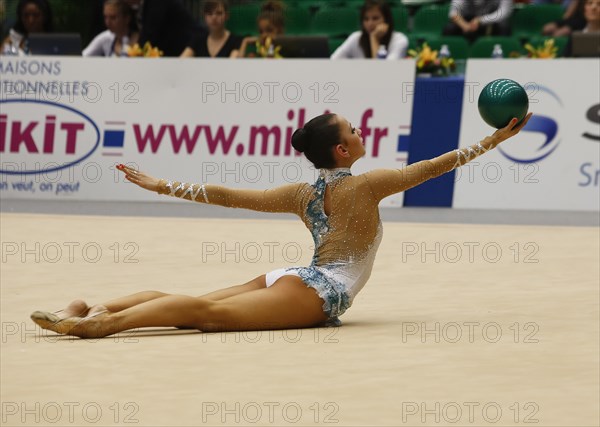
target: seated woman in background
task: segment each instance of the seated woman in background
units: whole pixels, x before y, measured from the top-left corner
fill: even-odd
[[[558,37],[569,36],[572,32],[581,30],[585,27],[586,23],[584,15],[584,8],[585,0],[572,0],[565,12],[562,20],[547,23],[542,30],[542,34],[547,36]]]
[[[233,52],[240,47],[242,41],[241,37],[232,34],[224,27],[229,17],[229,5],[228,0],[208,0],[204,3],[203,10],[204,20],[209,33],[202,31],[195,35],[181,55],[181,57],[228,57],[232,56]]]
[[[409,43],[408,39],[403,33],[399,32],[393,31],[393,19],[390,7],[384,0],[366,0],[361,10],[361,21],[362,31],[357,31],[351,34],[334,52],[331,56],[332,59],[349,58],[374,58],[379,57],[392,60],[405,57]]]
[[[103,11],[105,24],[107,29],[96,36],[84,50],[82,56],[103,56],[107,57],[116,56],[128,56],[127,49],[138,42],[139,34],[133,9],[130,6],[125,0],[105,0]]]
[[[584,15],[586,23],[585,27],[581,30],[585,33],[600,33],[600,0],[585,0],[584,11]]]
[[[484,1],[476,0],[452,0],[449,15],[450,20],[443,31],[443,35],[450,36],[463,36],[471,42],[482,36],[508,36],[512,33],[511,22],[511,17],[513,10],[513,0],[488,0]]]
[[[582,27],[581,32],[586,33],[596,33],[600,39],[600,0],[580,0],[583,4],[584,8],[584,15],[585,25]],[[569,34],[569,40],[567,46],[565,50],[565,56],[573,56],[573,42],[572,38],[573,34]]]
[[[284,15],[283,6],[280,1],[266,1],[263,5],[257,18],[257,22],[259,37],[252,36],[244,38],[240,47],[239,50],[234,51],[232,57],[235,58],[239,57],[243,58],[247,55],[246,51],[248,46],[258,42],[264,46],[268,39],[273,40],[276,36],[284,34]]]
[[[17,20],[12,29],[10,29],[8,37],[3,42],[0,52],[4,55],[14,55],[23,56],[29,54],[28,37],[30,33],[43,33],[52,31],[52,14],[50,6],[47,0],[20,0],[17,6]]]

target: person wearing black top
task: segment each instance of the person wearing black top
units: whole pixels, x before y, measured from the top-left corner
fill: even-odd
[[[238,49],[242,41],[242,38],[231,33],[225,28],[225,24],[229,16],[229,6],[227,0],[209,0],[204,3],[203,13],[206,27],[208,28],[208,32],[201,31],[193,35],[185,50],[182,52],[181,57],[216,57],[227,58],[231,56],[232,52]]]
[[[138,10],[137,17],[140,30],[140,36],[139,43],[141,47],[147,42],[163,51],[164,56],[179,56],[186,46],[193,34],[197,29],[193,19],[181,0],[127,0],[131,5]]]

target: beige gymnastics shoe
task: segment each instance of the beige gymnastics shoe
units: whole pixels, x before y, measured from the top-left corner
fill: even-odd
[[[82,318],[78,317],[62,318],[58,317],[55,313],[40,311],[35,311],[30,316],[33,322],[35,323],[43,329],[50,330],[62,334],[67,334]]]
[[[96,318],[105,315],[109,314],[107,310],[104,310],[87,317],[71,317],[62,319],[53,313],[40,311],[36,311],[30,316],[33,321],[43,329],[50,330],[59,334],[68,335],[72,335],[82,337],[92,337],[105,336],[100,333],[99,325]]]

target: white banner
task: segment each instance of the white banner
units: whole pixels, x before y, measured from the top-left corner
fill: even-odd
[[[293,150],[289,142],[293,131],[315,116],[328,111],[340,114],[362,130],[367,153],[352,170],[356,174],[379,167],[397,168],[406,164],[407,152],[398,150],[400,133],[408,134],[411,122],[415,61],[242,60],[196,59],[132,59],[35,57],[35,58],[0,58],[0,198],[79,200],[157,200],[157,196],[139,189],[124,181],[115,168],[118,163],[131,164],[157,177],[246,188],[267,188],[292,182],[314,182],[316,174],[307,161]],[[385,201],[387,206],[402,206],[402,195],[395,195]]]
[[[529,110],[535,114],[522,133],[457,171],[453,206],[459,208],[514,209],[598,211],[600,203],[600,61],[595,59],[555,60],[472,60],[468,62],[461,128],[460,148],[474,144],[494,131],[480,118],[477,102],[482,89],[490,81],[500,78],[512,79],[523,85],[528,92],[530,103]]]

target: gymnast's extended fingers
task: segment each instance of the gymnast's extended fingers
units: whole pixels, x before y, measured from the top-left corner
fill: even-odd
[[[513,128],[513,132],[514,131],[517,133],[524,128],[529,120],[533,114],[533,113],[529,112],[526,116],[522,121],[522,122]]]
[[[499,142],[501,142],[515,135],[520,132],[520,131],[527,123],[532,114],[533,113],[529,113],[522,121],[522,122],[518,124],[518,119],[514,118],[510,121],[508,125],[503,128],[499,129],[494,133],[494,137],[498,138]]]
[[[118,164],[120,165],[117,165],[117,169],[125,173],[127,179],[132,180],[132,178],[134,179],[138,179],[142,177],[144,175],[141,172],[128,166],[122,164]]]
[[[115,167],[120,171],[123,172],[127,175],[129,175],[133,173],[134,169],[131,168],[123,164],[119,164]]]
[[[125,178],[129,181],[145,189],[152,191],[157,191],[159,184],[159,180],[142,172],[136,170],[119,164],[119,169],[125,172]]]

